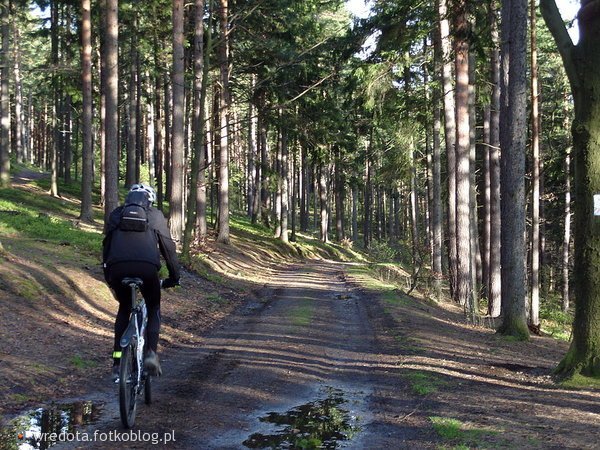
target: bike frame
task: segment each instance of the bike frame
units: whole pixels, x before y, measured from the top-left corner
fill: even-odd
[[[136,341],[137,358],[136,356],[137,366],[137,385],[139,386],[141,382],[143,370],[143,363],[145,339],[145,331],[147,324],[147,309],[143,296],[137,297],[137,288],[142,284],[135,279],[129,279],[127,278],[123,280],[123,284],[127,284],[131,289],[131,295],[132,307],[129,324],[120,341],[121,348],[129,346],[132,339]]]
[[[145,334],[148,318],[147,310],[144,298],[136,294],[143,283],[140,278],[124,278],[121,283],[130,287],[132,307],[128,326],[120,341],[120,345],[123,349],[122,354],[119,387],[119,398],[121,419],[123,424],[126,428],[132,428],[135,422],[137,398],[144,390],[146,404],[151,404],[151,378],[145,373],[143,365],[145,341]]]

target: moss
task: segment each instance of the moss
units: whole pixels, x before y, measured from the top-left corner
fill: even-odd
[[[565,387],[577,389],[583,389],[587,388],[600,389],[600,377],[596,376],[586,376],[576,373],[570,377],[565,379],[561,381],[561,385]]]
[[[522,322],[517,320],[505,320],[505,322],[501,325],[497,331],[499,334],[504,336],[509,339],[516,341],[525,341],[529,340],[530,336],[529,330],[527,326],[526,322]]]

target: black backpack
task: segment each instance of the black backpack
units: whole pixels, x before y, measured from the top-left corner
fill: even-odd
[[[144,232],[148,230],[148,208],[150,204],[146,193],[142,191],[134,191],[129,192],[125,200],[125,204],[121,212],[119,225],[119,229],[125,231],[129,231]]]

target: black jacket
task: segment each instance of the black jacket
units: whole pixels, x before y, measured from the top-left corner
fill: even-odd
[[[180,279],[180,271],[176,251],[175,243],[171,237],[167,222],[162,212],[152,207],[147,208],[148,224],[148,231],[144,232],[134,231],[124,231],[118,228],[123,206],[119,206],[110,214],[108,223],[106,227],[106,235],[103,241],[103,267],[107,270],[112,264],[120,262],[148,262],[154,264],[160,270],[160,253],[164,257],[169,273],[169,277],[176,280]]]

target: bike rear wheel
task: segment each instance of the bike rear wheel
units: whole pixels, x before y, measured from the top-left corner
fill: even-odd
[[[137,377],[138,365],[136,359],[136,349],[134,343],[131,343],[123,349],[120,367],[119,394],[120,412],[121,422],[125,428],[132,428],[135,424],[137,392]]]

